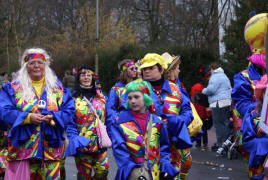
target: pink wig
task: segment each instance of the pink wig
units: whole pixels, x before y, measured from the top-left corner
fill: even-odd
[[[252,54],[249,58],[248,56],[248,59],[251,63],[256,64],[256,65],[265,69],[266,69],[266,62],[265,55],[265,51],[257,49],[256,49],[251,46],[250,48],[252,52]]]

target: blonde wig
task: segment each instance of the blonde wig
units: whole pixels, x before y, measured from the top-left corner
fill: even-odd
[[[18,76],[14,79],[13,78],[13,82],[18,83],[18,84],[22,90],[21,94],[22,100],[27,101],[31,100],[35,97],[35,93],[32,85],[32,81],[29,75],[27,70],[27,66],[28,62],[25,62],[25,57],[30,54],[42,54],[45,58],[44,64],[45,64],[44,76],[45,80],[45,89],[49,98],[50,96],[51,98],[53,90],[58,89],[59,89],[58,81],[56,76],[50,67],[49,67],[52,60],[48,53],[43,49],[39,48],[31,48],[25,50],[20,60],[21,66],[20,70],[17,72]]]

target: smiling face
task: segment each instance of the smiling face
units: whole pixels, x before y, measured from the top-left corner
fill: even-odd
[[[129,106],[131,110],[137,113],[144,113],[146,111],[146,107],[144,103],[144,97],[142,93],[138,91],[134,91],[136,92],[131,92],[128,94],[128,98]]]
[[[84,71],[86,72],[81,73],[79,77],[79,81],[82,86],[86,87],[90,87],[92,82],[92,74],[88,71]]]
[[[44,60],[38,59],[33,59],[29,61],[27,65],[27,70],[29,75],[31,79],[37,81],[41,80],[44,76],[45,67],[45,63]]]

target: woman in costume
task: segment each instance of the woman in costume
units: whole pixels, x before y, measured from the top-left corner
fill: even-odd
[[[119,111],[121,110],[120,107],[125,105],[124,104],[123,99],[127,99],[127,97],[123,98],[123,96],[125,93],[125,86],[130,82],[136,79],[137,75],[137,69],[138,69],[133,60],[127,59],[123,60],[118,63],[118,68],[120,71],[119,81],[113,86],[109,93],[108,98],[106,105],[106,119],[105,124],[107,127],[107,131],[112,141],[114,139],[111,137],[110,128],[109,128],[115,121],[115,120],[118,116]]]
[[[161,55],[165,60],[168,66],[166,70],[164,72],[164,78],[174,83],[179,89],[181,93],[181,97],[183,100],[183,106],[186,106],[191,109],[190,101],[188,93],[187,93],[179,79],[179,77],[180,69],[179,69],[181,61],[179,56],[171,56],[169,53],[165,52],[165,53]],[[185,148],[187,149],[181,149],[180,152],[181,160],[181,164],[180,171],[181,179],[185,179],[184,177],[187,175],[191,167],[192,162],[192,158],[190,152],[190,148]],[[192,142],[201,137],[200,132],[196,132],[191,138]],[[188,127],[192,121],[189,118],[189,121],[186,121],[186,126]],[[175,152],[177,151],[172,151]]]
[[[267,75],[264,75],[260,81],[256,84],[254,92],[255,97],[258,103],[256,107],[251,107],[245,115],[243,119],[243,123],[241,128],[242,136],[242,143],[243,147],[248,154],[248,171],[250,179],[255,180],[259,179],[263,179],[263,164],[266,157],[268,153],[268,138],[267,134],[263,131],[261,129],[259,125],[260,125],[261,113],[263,101],[264,96],[267,85]]]
[[[191,166],[192,160],[190,152],[190,148],[192,145],[187,129],[187,125],[191,123],[193,119],[192,112],[189,102],[189,99],[184,98],[182,91],[173,83],[164,78],[163,73],[168,67],[164,58],[158,54],[154,53],[148,53],[141,61],[141,67],[142,71],[143,79],[149,82],[152,86],[152,90],[153,108],[150,110],[155,114],[162,117],[164,122],[166,123],[169,131],[169,135],[171,156],[171,162],[174,166],[180,173],[175,179],[186,179],[189,170]]]
[[[51,62],[51,58],[44,49],[36,48],[26,49],[20,60],[21,67],[16,78],[10,83],[4,85],[0,94],[0,102],[1,119],[10,127],[8,137],[8,146],[7,165],[5,179],[60,179],[62,176],[60,172],[60,162],[64,159],[66,146],[64,132],[66,126],[74,123],[73,119],[75,110],[72,98],[68,91],[64,89],[61,83],[54,74],[49,66]]]
[[[108,172],[109,166],[107,154],[107,149],[102,147],[102,143],[100,138],[97,133],[97,129],[99,126],[98,117],[104,124],[105,118],[105,97],[102,92],[100,84],[97,76],[87,65],[83,65],[78,68],[77,72],[76,81],[76,85],[75,90],[73,96],[75,103],[75,120],[77,124],[77,128],[79,135],[85,137],[91,141],[84,147],[76,149],[76,146],[73,147],[73,143],[70,143],[68,150],[68,155],[74,155],[75,157],[76,166],[78,171],[77,175],[77,179],[81,180],[84,179],[91,179],[92,170],[94,169],[94,179],[98,179],[102,180],[107,179]]]
[[[121,111],[115,125],[112,128],[113,137],[115,137],[113,144],[113,153],[118,166],[117,174],[115,179],[120,179],[124,180],[133,178],[135,169],[141,167],[144,163],[144,167],[148,168],[149,175],[151,178],[156,180],[161,179],[172,179],[178,172],[170,163],[169,145],[168,134],[166,127],[160,118],[150,113],[148,109],[152,103],[150,85],[146,82],[139,79],[129,83],[126,87],[126,93],[128,97],[127,108],[128,110]],[[147,141],[148,136],[151,138]],[[147,146],[148,141],[149,145]]]

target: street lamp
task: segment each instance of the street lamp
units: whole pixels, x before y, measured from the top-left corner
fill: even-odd
[[[96,0],[96,47],[95,62],[95,72],[98,76],[98,52],[99,36],[99,22],[98,24],[99,18],[99,0]]]

